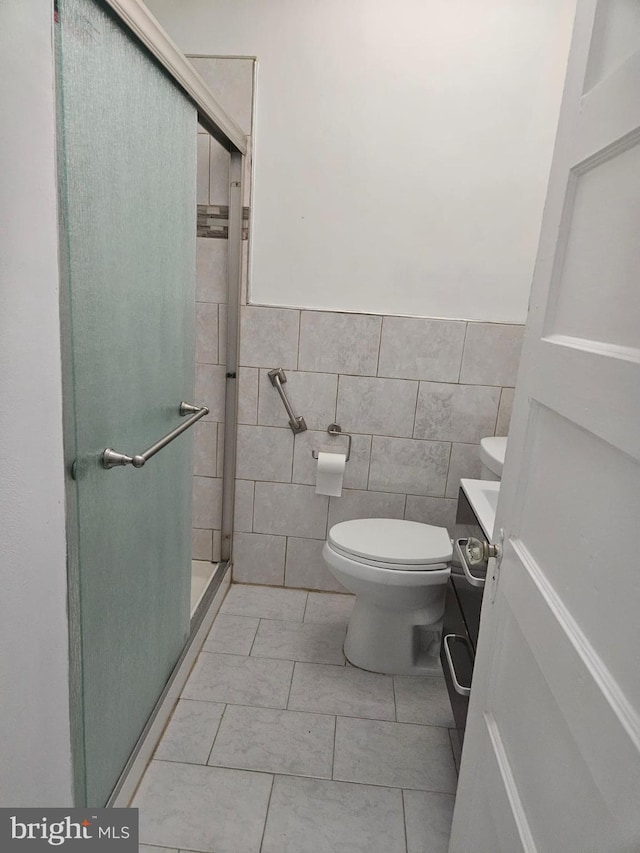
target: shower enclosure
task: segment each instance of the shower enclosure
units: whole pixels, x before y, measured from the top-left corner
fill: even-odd
[[[74,754],[77,805],[102,806],[108,802],[196,627],[191,615],[192,430],[189,425],[224,422],[227,441],[215,471],[220,481],[220,561],[230,559],[234,483],[237,339],[242,214],[241,189],[243,134],[217,105],[203,83],[137,0],[59,0],[56,7],[60,221],[62,270],[61,317],[64,341],[66,459]],[[223,386],[214,412],[210,400],[200,400],[195,385],[196,140],[198,120],[230,153],[229,187],[228,298]]]

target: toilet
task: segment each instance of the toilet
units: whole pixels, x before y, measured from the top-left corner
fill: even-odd
[[[453,546],[446,528],[406,520],[375,518],[345,521],[332,526],[322,550],[323,558],[333,576],[356,597],[345,640],[344,653],[348,661],[356,667],[374,672],[397,675],[427,675],[440,673],[439,651],[447,581],[449,577]],[[480,441],[481,479],[500,480],[505,456],[507,438],[491,437]]]
[[[452,556],[452,544],[446,528],[406,520],[376,518],[354,520],[338,523],[331,528],[322,552],[323,558],[334,577],[356,596],[344,646],[345,655],[350,664],[369,671],[400,675],[434,674],[439,672],[439,649],[446,585],[450,572],[449,564]]]

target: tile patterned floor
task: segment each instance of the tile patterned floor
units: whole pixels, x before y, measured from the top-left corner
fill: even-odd
[[[392,677],[364,672],[345,663],[342,646],[353,600],[351,596],[252,586],[233,586],[217,617],[132,805],[140,810],[141,853],[387,853],[446,853],[453,807],[459,749],[443,678]]]

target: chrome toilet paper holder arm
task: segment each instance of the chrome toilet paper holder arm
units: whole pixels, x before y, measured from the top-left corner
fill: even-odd
[[[347,452],[345,461],[348,462],[350,458],[352,441],[352,435],[346,432],[342,431],[342,429],[337,423],[333,423],[328,426],[327,431],[329,435],[333,437],[338,436],[344,436],[348,438]],[[312,450],[311,452],[312,456],[316,461],[319,457],[319,451]]]

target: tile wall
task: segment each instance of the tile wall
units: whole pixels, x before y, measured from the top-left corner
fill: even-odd
[[[483,436],[507,434],[523,331],[523,326],[247,306],[242,309],[236,511],[234,551],[234,581],[323,590],[341,590],[322,562],[321,549],[330,525],[361,516],[403,518],[448,526],[453,525],[459,478],[479,476],[478,443]],[[327,436],[326,427],[334,421],[353,436],[352,456],[347,466],[341,498],[315,495],[315,464],[310,451],[341,444]],[[309,431],[294,436],[287,424],[286,412],[266,373],[275,366],[286,369],[286,389],[296,413],[304,416]]]
[[[357,517],[396,517],[449,526],[453,524],[459,478],[479,475],[478,442],[482,436],[507,434],[523,326],[262,307],[242,304],[238,445],[234,550],[235,582],[342,591],[321,560],[321,548],[331,524]],[[196,330],[197,334],[196,400],[208,405],[212,413],[198,425],[195,437],[193,559],[219,560],[220,545],[228,243],[223,229],[207,229],[197,240]],[[250,134],[253,91],[253,60],[197,57],[191,59],[229,114]],[[198,137],[198,203],[202,219],[228,203],[228,154],[203,131]],[[353,436],[352,455],[347,467],[341,498],[315,495],[314,449],[339,446],[340,440],[327,437],[326,426],[336,421]],[[297,414],[304,415],[309,431],[293,437],[279,396],[268,380],[267,371],[282,366],[288,375],[286,388]],[[251,157],[247,159],[244,205],[249,205]],[[247,241],[243,243],[243,281],[246,288]]]

